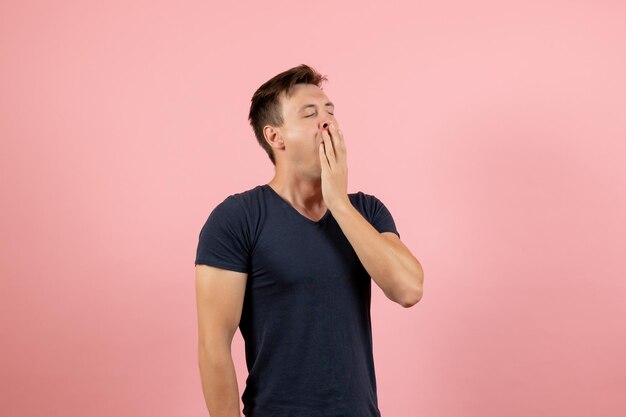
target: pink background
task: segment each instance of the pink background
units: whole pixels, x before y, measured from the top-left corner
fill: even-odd
[[[626,412],[625,306],[626,184],[626,5],[617,1],[443,1],[431,6],[410,2],[252,2],[130,1],[57,1],[0,3],[0,158],[2,191],[0,410],[1,416],[207,416],[197,363],[197,333],[193,264],[199,231],[211,209],[228,195],[270,181],[274,169],[255,139],[246,119],[252,93],[271,76],[305,62],[329,77],[324,90],[334,103],[349,152],[349,193],[361,190],[378,196],[392,212],[403,240],[425,267],[425,291],[422,301],[408,310],[390,301],[374,283],[372,307],[375,361],[382,417],[623,416]],[[233,348],[241,396],[246,375],[241,334],[237,332]]]

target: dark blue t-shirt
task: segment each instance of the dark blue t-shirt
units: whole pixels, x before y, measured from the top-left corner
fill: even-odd
[[[230,270],[249,273],[239,328],[244,340],[248,376],[242,398],[244,406],[243,413],[248,417],[379,417],[370,320],[371,279],[329,209],[319,221],[314,221],[301,214],[268,185],[264,184],[243,192],[230,195],[213,209],[200,232],[195,264],[206,264]],[[348,194],[351,203],[377,231],[398,233],[392,216],[383,203],[373,195],[358,192]]]

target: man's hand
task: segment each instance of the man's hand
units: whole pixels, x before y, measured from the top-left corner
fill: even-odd
[[[338,130],[334,123],[330,123],[328,131],[324,130],[322,134],[323,141],[319,145],[319,154],[322,172],[321,176],[322,192],[324,201],[329,210],[333,211],[333,209],[346,205],[351,205],[347,192],[347,154],[344,140],[342,132]]]

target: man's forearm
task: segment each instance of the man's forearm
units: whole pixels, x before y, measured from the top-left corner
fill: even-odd
[[[238,387],[234,365],[232,358],[231,353],[228,349],[211,349],[211,354],[207,349],[200,345],[198,350],[199,354],[199,366],[203,393],[210,417],[241,417],[240,411],[239,394]]]
[[[413,305],[421,299],[423,284],[423,270],[420,263],[397,237],[393,240],[384,236],[371,224],[364,217],[350,201],[333,207],[332,215],[344,233],[367,272],[388,298],[406,307]]]

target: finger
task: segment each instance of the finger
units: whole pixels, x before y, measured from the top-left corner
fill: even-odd
[[[338,139],[339,137],[338,144],[339,144],[338,148],[344,153],[346,153],[346,148],[342,130],[337,129]]]
[[[343,134],[340,129],[339,131],[338,129],[338,135],[340,139],[339,138],[338,145],[339,152],[338,154],[340,158],[340,163],[345,164],[347,163],[347,152],[344,140],[343,139]]]
[[[320,142],[319,147],[319,151],[320,163],[323,171],[330,168],[329,162],[326,155],[324,147],[325,147],[324,142]]]
[[[330,131],[334,140],[335,148],[335,150],[340,149],[340,150],[344,148],[342,132],[338,129],[338,126],[333,122],[328,123],[330,127]]]
[[[322,135],[325,145],[325,149],[329,162],[330,163],[334,163],[336,159],[335,158],[335,153],[333,147],[332,139],[329,133],[325,129],[322,133]]]
[[[338,127],[334,122],[330,122],[329,124],[330,126],[330,130],[332,134],[333,138],[337,139],[338,142],[341,142],[343,139],[342,133],[338,128]]]
[[[333,132],[334,140],[334,147],[336,159],[339,163],[345,163],[347,159],[346,154],[346,148],[343,136],[343,133],[334,122],[330,122],[330,128]]]

